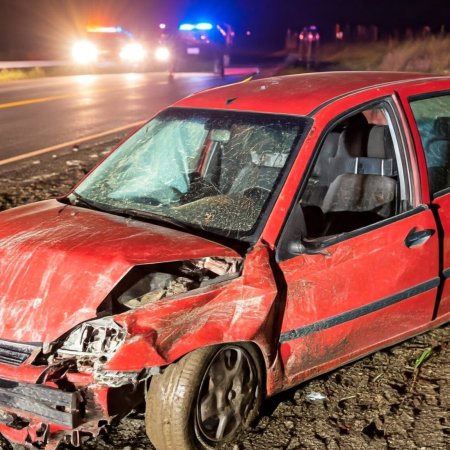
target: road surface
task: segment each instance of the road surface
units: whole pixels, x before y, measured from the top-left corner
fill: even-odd
[[[0,165],[12,163],[26,158],[38,156],[90,140],[94,140],[116,132],[131,129],[146,120],[159,110],[179,99],[194,92],[223,84],[242,80],[243,74],[230,75],[222,79],[212,74],[177,74],[174,81],[169,81],[165,73],[136,73],[134,74],[102,74],[55,77],[4,83],[0,85]]]

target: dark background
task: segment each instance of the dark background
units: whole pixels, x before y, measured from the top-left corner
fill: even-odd
[[[234,27],[238,36],[251,29],[253,43],[270,48],[281,48],[287,28],[298,29],[306,25],[317,24],[325,40],[333,37],[334,24],[349,25],[377,25],[385,36],[399,29],[401,34],[408,27],[416,30],[427,25],[437,32],[443,24],[450,32],[450,0],[239,0],[0,0],[0,58],[57,56],[85,28],[86,24],[121,25],[138,36],[152,38],[158,31],[158,24],[163,22],[174,28],[183,20],[227,21]]]

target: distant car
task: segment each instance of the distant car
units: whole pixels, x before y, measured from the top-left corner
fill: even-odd
[[[172,63],[172,72],[183,71],[211,71],[220,75],[224,76],[225,67],[229,65],[230,61],[230,50],[233,40],[234,32],[231,26],[225,23],[213,23],[202,22],[198,23],[182,23],[179,28],[176,34],[172,36],[172,50],[173,54]]]
[[[65,440],[79,446],[83,436],[96,433],[107,424],[144,404],[147,433],[157,450],[213,448],[227,443],[256,417],[264,398],[368,354],[450,321],[450,77],[401,73],[341,72],[270,78],[222,87],[191,96],[163,111],[123,142],[66,196],[0,212],[0,432],[13,442],[43,446]]]
[[[305,26],[298,36],[298,56],[300,61],[305,62],[308,66],[312,63],[317,63],[318,54],[318,50],[320,42],[320,35],[318,29],[314,24],[310,26],[306,27]]]
[[[71,49],[71,56],[73,63],[79,66],[86,66],[105,67],[112,66],[130,68],[143,67],[147,60],[147,50],[142,43],[135,39],[132,34],[121,27],[87,27],[85,36],[74,42]]]

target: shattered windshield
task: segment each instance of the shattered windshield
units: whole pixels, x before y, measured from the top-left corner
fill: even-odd
[[[290,154],[294,150],[305,127],[306,119],[259,114],[179,109],[174,108],[164,112],[149,122],[127,140],[88,177],[79,185],[75,192],[81,198],[114,211],[131,211],[137,215],[141,213],[174,221],[189,227],[199,228],[228,237],[241,238],[250,234],[255,227],[277,185]]]

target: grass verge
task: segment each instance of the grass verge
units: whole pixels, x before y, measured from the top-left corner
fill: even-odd
[[[41,68],[35,68],[31,69],[4,69],[0,70],[0,81],[10,81],[27,79],[32,78],[37,78],[41,77],[46,76],[45,70]]]
[[[372,70],[395,71],[409,71],[442,74],[450,74],[450,37],[431,36],[425,39],[414,39],[406,41],[389,41],[365,43],[333,43],[323,45],[319,53],[319,70]],[[283,70],[282,74],[305,73],[305,68],[296,63]]]

